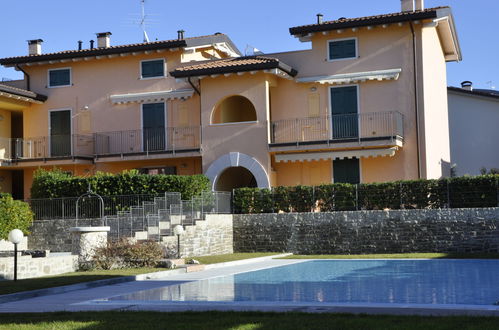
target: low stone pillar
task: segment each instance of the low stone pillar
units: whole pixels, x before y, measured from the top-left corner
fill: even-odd
[[[69,229],[72,234],[72,255],[78,255],[78,262],[80,267],[84,267],[91,262],[97,248],[104,247],[106,246],[108,233],[110,230],[110,226],[102,226],[98,227],[73,227]]]

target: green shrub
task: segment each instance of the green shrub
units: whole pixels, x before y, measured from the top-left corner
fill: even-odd
[[[0,239],[8,239],[9,232],[14,229],[20,229],[25,234],[29,234],[29,227],[31,226],[33,219],[33,214],[28,203],[16,200],[14,200],[10,194],[0,193]]]
[[[87,192],[89,186],[95,192],[103,196],[124,195],[153,194],[158,194],[166,192],[180,192],[183,199],[190,199],[209,189],[209,179],[203,175],[182,176],[176,175],[153,175],[141,174],[136,170],[125,171],[119,174],[111,174],[98,172],[95,176],[85,177],[72,176],[63,172],[59,169],[47,170],[39,169],[35,172],[31,192],[31,198],[46,198],[77,197]]]
[[[309,186],[277,187],[270,189],[246,188],[236,189],[234,193],[234,213],[297,212],[309,212],[313,210],[319,210],[323,212],[338,211],[363,210],[445,208],[494,207],[498,207],[498,189],[499,175],[484,175],[473,177],[469,176],[436,180],[413,180],[379,183],[372,183],[355,185],[342,183],[328,184],[313,187]]]
[[[142,267],[153,267],[157,266],[163,257],[164,253],[162,246],[156,242],[152,241],[138,242],[131,242],[127,239],[123,239],[116,242],[109,242],[106,247],[96,248],[92,263],[92,268],[101,269],[141,268]]]

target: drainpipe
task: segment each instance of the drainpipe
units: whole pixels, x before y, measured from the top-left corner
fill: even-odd
[[[421,179],[421,171],[422,165],[421,167],[420,144],[420,129],[419,122],[420,118],[419,109],[419,101],[418,96],[419,98],[418,87],[418,67],[416,55],[417,55],[417,46],[416,35],[413,23],[411,20],[410,25],[412,35],[413,47],[413,59],[414,81],[414,92],[415,98],[414,103],[415,105],[416,123],[417,138],[416,143],[417,150],[418,168],[418,178]]]
[[[188,77],[187,79],[189,83],[196,92],[199,96],[200,95],[200,91],[195,86],[192,82],[191,79],[191,77]]]
[[[20,71],[22,71],[26,78],[27,85],[27,89],[29,92],[30,88],[30,78],[29,74],[18,65],[16,63],[15,67]]]

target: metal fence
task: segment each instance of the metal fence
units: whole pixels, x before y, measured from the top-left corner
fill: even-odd
[[[235,213],[266,213],[289,212],[323,212],[369,210],[429,209],[499,207],[499,192],[498,183],[492,181],[488,184],[463,186],[450,183],[446,179],[429,185],[424,182],[394,183],[388,186],[379,187],[375,185],[333,185],[315,186],[281,187],[269,190],[263,190],[235,191],[233,205]]]

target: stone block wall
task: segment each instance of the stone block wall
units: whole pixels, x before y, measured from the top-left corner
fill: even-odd
[[[77,268],[77,260],[78,256],[67,254],[63,255],[50,256],[45,258],[33,258],[30,256],[18,256],[18,279],[31,278],[60,274],[70,272],[74,272]],[[0,279],[13,279],[14,265],[14,256],[10,257],[4,257],[0,258]]]
[[[297,213],[234,215],[234,252],[274,251],[279,252],[291,252],[301,254],[339,254],[384,253],[433,252],[465,252],[474,253],[499,252],[499,208],[479,208],[475,209],[446,209],[336,212],[328,213]]]
[[[233,215],[206,215],[206,220],[202,221],[196,221],[195,226],[185,226],[184,234],[180,236],[180,253],[182,257],[204,256],[209,255],[216,255],[233,253]],[[163,237],[163,241],[166,246],[177,248],[177,236]]]

